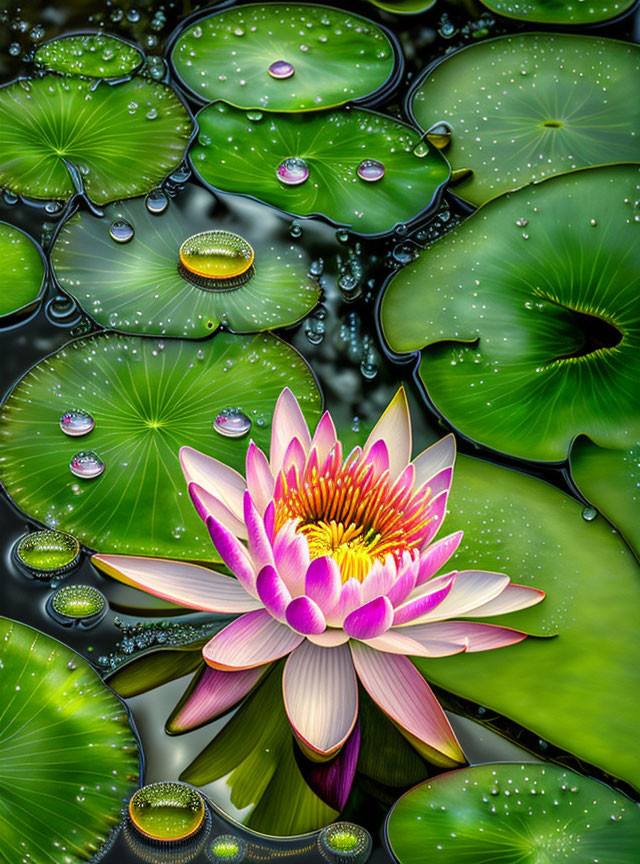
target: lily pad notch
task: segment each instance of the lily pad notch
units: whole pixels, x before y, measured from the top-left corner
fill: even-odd
[[[2,262],[2,269],[0,273],[0,329],[9,326],[22,320],[35,311],[43,296],[47,286],[48,266],[46,257],[41,247],[34,239],[21,229],[8,223],[0,222],[0,258]]]

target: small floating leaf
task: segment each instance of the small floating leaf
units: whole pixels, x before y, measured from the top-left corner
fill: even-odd
[[[2,670],[0,674],[0,740],[0,783],[3,817],[0,821],[0,853],[7,862],[29,861],[33,864],[48,864],[57,859],[71,864],[83,864],[93,858],[120,821],[123,803],[138,786],[139,750],[124,706],[85,660],[63,644],[23,624],[0,617],[0,637],[2,641]]]
[[[132,797],[129,803],[129,818],[137,830],[145,836],[162,843],[182,841],[195,834],[202,825],[205,818],[206,808],[203,797],[196,789],[183,783],[173,782],[158,782],[141,787]]]
[[[569,0],[480,0],[490,10],[503,16],[521,21],[549,24],[574,25],[594,24],[620,16],[634,5],[635,0],[591,0],[587,3],[583,2],[569,2]]]
[[[113,86],[104,85],[95,88],[90,80],[49,75],[42,78],[16,82],[0,89],[0,183],[15,193],[39,199],[65,199],[75,192],[74,182],[65,161],[76,170],[90,199],[99,204],[148,192],[182,161],[193,127],[187,111],[174,92],[167,86],[138,78]],[[156,112],[152,121],[146,116],[151,109]]]
[[[200,187],[189,186],[161,217],[150,214],[142,198],[105,207],[105,218],[97,218],[88,212],[79,210],[61,229],[52,251],[51,260],[59,284],[74,297],[98,323],[126,332],[197,338],[209,336],[223,320],[227,327],[237,332],[253,332],[289,325],[298,321],[316,305],[320,291],[316,279],[308,275],[312,259],[289,238],[284,239],[282,220],[266,207],[257,219],[255,209],[250,216],[217,215],[214,196]],[[209,283],[200,287],[179,272],[180,250],[188,239],[203,232],[230,231],[242,237],[255,253],[255,266],[234,288]],[[132,238],[124,245],[113,241],[112,230],[114,223],[128,224]]]
[[[240,108],[295,112],[330,108],[363,98],[381,89],[393,73],[395,65],[394,47],[386,33],[372,22],[358,15],[325,6],[289,3],[269,3],[244,5],[212,14],[191,24],[179,38],[172,51],[171,58],[182,84],[199,100],[211,102],[221,100]]]
[[[409,791],[394,805],[387,819],[386,834],[390,850],[400,864],[423,864],[434,859],[443,864],[483,864],[500,861],[522,864],[540,864],[544,861],[570,861],[574,864],[590,864],[600,861],[610,864],[630,864],[640,845],[640,810],[631,800],[602,784],[556,765],[499,763],[484,765],[448,772]]]
[[[102,33],[90,33],[65,36],[51,40],[39,46],[35,54],[34,61],[38,67],[68,75],[79,75],[101,79],[120,78],[133,74],[144,63],[144,54],[135,46],[117,37]]]
[[[420,257],[391,280],[380,310],[386,340],[395,351],[423,350],[420,374],[437,409],[464,434],[489,447],[521,458],[554,461],[566,459],[572,440],[581,432],[605,448],[623,448],[640,436],[637,387],[640,371],[640,256],[633,203],[638,197],[640,170],[639,166],[611,166],[559,176],[489,202],[462,224],[421,253]]]
[[[217,102],[199,112],[200,138],[190,153],[194,169],[207,184],[224,191],[254,196],[287,212],[301,216],[319,214],[338,224],[346,225],[359,234],[380,234],[392,230],[397,223],[409,223],[434,204],[449,177],[449,163],[432,147],[422,159],[413,154],[421,135],[411,127],[392,118],[363,109],[350,109],[310,115],[268,115],[255,124],[241,111]],[[293,159],[302,161],[309,173],[304,182],[294,185],[280,176],[278,167]],[[357,173],[364,160],[382,163],[385,175],[373,183],[362,182]]]
[[[436,0],[366,0],[373,5],[386,11],[399,15],[412,15],[426,11],[435,5]]]
[[[0,258],[2,265],[0,272],[0,327],[8,324],[32,311],[40,299],[44,286],[44,276],[45,270],[42,254],[29,236],[19,229],[4,222],[0,222]]]
[[[106,333],[71,342],[28,372],[6,399],[0,418],[0,439],[3,443],[0,476],[7,492],[30,517],[71,534],[86,546],[101,551],[204,560],[216,556],[206,529],[192,506],[178,461],[179,447],[188,444],[244,472],[247,439],[226,438],[214,431],[213,422],[224,408],[241,408],[253,421],[252,436],[259,446],[268,448],[271,415],[278,395],[287,384],[301,400],[310,420],[317,419],[321,401],[310,369],[294,349],[272,336],[242,337],[221,333],[204,344],[168,339],[166,343],[147,338]],[[60,405],[82,405],[97,422],[88,440],[105,465],[104,473],[89,480],[75,478],[68,468],[79,441],[63,434],[59,429]]]
[[[453,129],[447,157],[454,169],[472,169],[473,175],[456,187],[456,195],[476,206],[502,193],[552,175],[601,164],[640,161],[637,131],[640,124],[640,103],[629,83],[637,79],[640,63],[640,46],[618,41],[570,34],[531,33],[496,38],[458,51],[439,63],[418,81],[411,99],[412,113],[425,131],[440,121],[447,121]]]

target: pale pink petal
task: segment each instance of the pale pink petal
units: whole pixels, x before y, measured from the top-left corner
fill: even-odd
[[[421,552],[425,551],[439,530],[445,518],[448,498],[448,492],[444,491],[429,501],[428,509],[430,520],[428,527],[421,546]]]
[[[191,685],[184,701],[175,709],[166,725],[166,731],[170,734],[177,734],[190,731],[210,722],[233,707],[251,691],[270,666],[265,665],[249,669],[231,672],[222,671],[205,666],[193,685]]]
[[[286,610],[286,618],[287,622],[291,628],[301,634],[309,635],[322,633],[326,627],[326,620],[324,615],[318,605],[311,598],[304,596],[299,596],[291,601]]]
[[[306,461],[306,453],[300,442],[297,438],[293,438],[287,447],[283,459],[282,470],[286,473],[295,468],[299,477],[301,477],[303,473]]]
[[[335,606],[339,598],[342,585],[340,571],[335,560],[327,556],[323,556],[312,561],[307,569],[305,580],[305,594],[316,602],[326,616]]]
[[[301,643],[304,637],[294,631],[289,627],[276,621],[266,610],[261,609],[241,616],[215,635],[203,648],[203,657],[209,666],[224,671],[231,671],[252,668],[263,665],[288,654]]]
[[[262,568],[258,574],[256,582],[256,588],[260,599],[273,617],[280,621],[285,621],[285,612],[287,607],[291,601],[291,596],[285,584],[274,567],[270,564]]]
[[[245,480],[238,472],[216,459],[187,446],[180,449],[179,454],[180,462],[187,484],[195,483],[220,500],[225,504],[238,519],[242,519],[242,500],[247,487]]]
[[[477,622],[457,621],[442,621],[403,628],[400,632],[407,635],[410,639],[426,646],[434,642],[446,642],[457,643],[470,653],[505,647],[523,641],[528,635],[521,631],[505,627]]]
[[[417,590],[419,594],[395,609],[393,620],[394,627],[406,624],[418,618],[422,618],[428,613],[437,609],[441,605],[452,589],[457,574],[455,570],[453,573],[447,574],[432,580]]]
[[[362,585],[358,580],[352,577],[343,585],[340,594],[337,604],[327,618],[329,625],[332,626],[341,627],[346,616],[362,605]]]
[[[384,632],[391,626],[393,619],[393,607],[386,596],[380,596],[350,613],[344,620],[343,627],[345,631],[350,637],[358,639],[369,639],[379,635]]]
[[[465,761],[464,755],[444,712],[427,684],[410,660],[403,656],[376,651],[361,643],[351,641],[350,646],[357,675],[367,692],[407,738],[428,760],[442,767],[452,767]]]
[[[401,387],[398,391],[370,434],[365,444],[363,451],[366,456],[377,441],[382,439],[387,445],[390,462],[389,471],[392,478],[396,477],[404,470],[411,458],[412,438],[410,417],[408,405],[404,388]]]
[[[463,537],[463,531],[458,531],[441,539],[427,548],[420,556],[420,565],[418,575],[416,582],[416,587],[420,586],[433,576],[451,557],[456,551]]]
[[[310,436],[307,424],[297,401],[295,397],[289,388],[285,388],[278,398],[273,415],[270,454],[270,465],[271,471],[274,476],[281,470],[286,449],[293,438],[298,438],[306,455],[310,445]]]
[[[220,500],[195,483],[189,483],[188,491],[200,518],[205,522],[210,515],[226,527],[237,537],[246,540],[247,532],[244,522],[236,517],[228,507]]]
[[[440,471],[454,466],[456,455],[456,442],[453,434],[449,434],[425,450],[414,459],[413,463],[416,469],[416,485],[421,486],[427,481]]]
[[[306,752],[313,757],[325,760],[331,758],[343,745],[353,729],[357,720],[358,704],[357,683],[350,650],[347,645],[330,648],[319,647],[306,640],[288,657],[283,674],[283,693],[286,712],[296,736]]]
[[[269,540],[263,519],[252,502],[250,494],[246,492],[244,498],[244,520],[247,528],[249,555],[255,569],[259,570],[268,564],[273,565],[274,563],[272,544]]]
[[[400,630],[391,629],[377,637],[362,642],[375,650],[393,654],[399,654],[407,656],[434,657],[443,657],[462,653],[466,650],[464,645],[453,642],[430,640],[426,639],[421,642],[407,635],[411,631],[418,628],[407,627]]]
[[[212,517],[209,517],[206,522],[207,528],[216,549],[225,564],[252,596],[256,596],[255,586],[256,572],[242,543],[223,525]]]
[[[274,557],[277,570],[290,591],[292,598],[304,594],[305,577],[310,561],[308,543],[304,535],[296,533],[291,523],[289,527],[285,526],[278,532],[274,544]]]
[[[362,604],[366,603],[384,594],[387,594],[397,580],[397,569],[395,561],[392,556],[387,556],[384,563],[378,560],[374,561],[368,574],[362,583],[361,594],[361,600]]]
[[[252,441],[249,445],[246,458],[246,478],[247,488],[258,511],[262,516],[274,493],[274,480],[270,470],[267,458],[263,452]]]
[[[335,426],[329,412],[325,412],[321,418],[317,426],[311,442],[311,451],[315,452],[318,465],[321,466],[336,444],[337,440],[337,435]]]
[[[166,600],[191,608],[204,611],[222,613],[239,613],[259,608],[261,604],[249,594],[238,580],[201,566],[180,561],[124,555],[94,555],[91,560],[94,565],[114,578]]]
[[[335,647],[343,644],[349,640],[349,636],[341,629],[335,628],[329,628],[319,634],[308,634],[306,638],[311,642],[322,647]]]
[[[447,596],[437,607],[414,622],[419,623],[445,620],[469,613],[492,600],[500,594],[509,583],[509,577],[504,574],[482,571],[460,571],[457,575],[453,585]]]
[[[486,617],[504,614],[527,608],[541,602],[545,596],[545,592],[539,589],[515,584],[508,584],[498,596],[466,613],[460,613],[458,617]]]

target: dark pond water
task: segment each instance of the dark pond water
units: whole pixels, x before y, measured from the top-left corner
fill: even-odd
[[[427,444],[448,429],[427,405],[413,377],[414,361],[394,364],[382,351],[375,324],[375,305],[384,281],[395,268],[408,261],[417,247],[442,233],[458,221],[463,212],[454,200],[446,200],[431,221],[407,236],[366,243],[337,237],[333,227],[301,220],[302,235],[295,239],[316,259],[322,257],[325,263],[322,303],[305,321],[280,335],[295,346],[311,364],[319,380],[327,404],[343,429],[352,429],[354,442],[377,417],[401,380],[407,384],[414,409],[418,441]],[[110,600],[110,611],[93,630],[67,629],[52,619],[45,607],[52,588],[26,576],[13,563],[11,549],[30,526],[3,495],[0,499],[0,514],[3,574],[0,584],[0,607],[2,614],[19,619],[67,643],[103,671],[110,654],[122,654],[123,629],[147,620],[142,609],[135,608],[137,592],[113,585],[96,573],[86,560],[65,581],[97,585]],[[20,10],[8,9],[0,26],[0,74],[5,82],[30,70],[26,57],[38,41],[66,32],[98,25],[137,41],[150,55],[161,56],[166,40],[181,18],[199,7],[172,3],[124,5],[75,0],[66,4],[20,3]],[[50,284],[44,305],[32,319],[0,332],[1,357],[0,389],[5,395],[28,368],[72,338],[99,329]],[[454,46],[471,41],[475,31],[482,38],[518,29],[516,24],[498,23],[470,2],[448,9],[457,33],[450,39],[444,38],[442,11],[432,10],[424,14],[401,19],[382,14],[371,5],[350,2],[340,5],[382,21],[397,32],[407,58],[409,77]],[[128,701],[145,751],[145,782],[174,779],[227,719],[175,739],[165,736],[162,725],[189,679],[181,679]],[[471,762],[536,759],[535,755],[505,740],[483,725],[454,713],[451,720]],[[65,210],[31,205],[0,194],[0,219],[24,228],[47,248]],[[127,864],[142,860],[207,860],[200,842],[181,859],[150,857],[122,832],[104,859],[109,864]],[[362,807],[354,816],[373,833],[375,845],[372,862],[390,861],[379,840],[387,803],[366,795]],[[278,844],[262,841],[264,860],[320,861],[311,839]],[[220,195],[217,206],[238,219],[251,219],[256,206],[247,200]],[[571,493],[563,467],[545,468],[529,466],[525,469]],[[638,33],[637,17],[607,27],[606,34],[631,39]],[[213,814],[210,834],[242,831]],[[299,233],[287,217],[280,218],[283,238]],[[469,443],[462,441],[462,451],[487,456]],[[172,206],[180,207],[181,186],[174,187]],[[181,623],[202,623],[198,615],[182,616]],[[400,115],[400,105],[384,104],[378,107]],[[489,719],[476,711],[476,719]],[[533,745],[524,735],[523,744]]]

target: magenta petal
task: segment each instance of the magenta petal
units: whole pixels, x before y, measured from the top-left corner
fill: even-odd
[[[331,611],[338,601],[342,585],[339,567],[334,559],[324,556],[311,561],[307,569],[305,579],[305,594],[316,602],[325,615]]]
[[[315,635],[323,632],[326,628],[326,621],[324,616],[318,605],[311,599],[305,596],[301,596],[293,599],[286,609],[286,619],[289,626],[299,633],[304,635],[311,634]]]
[[[424,587],[424,593],[395,610],[393,620],[393,627],[398,626],[409,622],[425,614],[440,605],[450,592],[457,574],[455,572],[439,578],[431,583],[427,583]]]
[[[362,605],[362,584],[352,576],[341,588],[339,599],[337,604],[328,617],[328,622],[331,627],[342,627],[345,617]]]
[[[359,724],[356,725],[346,743],[335,758],[329,762],[320,763],[307,761],[303,768],[303,775],[307,783],[319,798],[336,811],[342,812],[350,793],[355,775],[360,743],[360,733]]]
[[[277,534],[274,544],[274,555],[277,569],[293,597],[304,594],[305,575],[309,564],[309,553],[307,539],[301,534],[296,534],[294,530],[288,530],[286,525]]]
[[[375,599],[350,613],[344,620],[343,628],[350,637],[357,639],[369,639],[378,636],[391,626],[393,619],[393,608],[386,595]]]
[[[448,492],[451,486],[453,474],[453,468],[449,467],[440,471],[427,481],[427,485],[431,491],[431,495],[432,499],[444,491]]]
[[[420,586],[433,576],[448,561],[458,548],[463,536],[463,531],[459,531],[445,537],[428,547],[428,549],[421,554],[419,571],[416,583],[416,587]]]
[[[268,564],[274,565],[273,550],[263,520],[252,501],[248,491],[244,497],[244,518],[247,529],[248,537],[249,555],[256,569],[259,570]]]
[[[303,637],[292,631],[290,627],[276,621],[267,610],[262,609],[242,615],[217,633],[203,648],[203,656],[208,665],[223,671],[235,671],[263,665],[288,654],[302,642]]]
[[[391,588],[386,594],[394,608],[404,601],[415,587],[417,578],[418,570],[417,562],[413,561],[407,565],[402,565],[400,574]]]
[[[374,469],[374,477],[379,477],[389,469],[389,452],[386,443],[382,440],[378,440],[372,446],[366,457],[366,462],[372,465]]]
[[[211,538],[218,553],[227,567],[238,579],[249,593],[255,596],[255,582],[256,574],[244,546],[238,540],[225,526],[210,516],[206,522]]]
[[[429,501],[428,509],[430,520],[427,530],[423,540],[422,549],[425,549],[439,530],[444,520],[446,513],[446,508],[448,496],[448,492],[444,491]]]
[[[217,670],[206,665],[196,678],[168,721],[166,728],[169,734],[177,734],[193,730],[211,721],[231,708],[248,694],[269,667],[266,665],[239,671],[228,672]]]
[[[260,599],[268,611],[277,619],[281,621],[285,621],[285,611],[291,600],[291,596],[286,586],[273,565],[267,565],[262,568],[257,577],[256,584],[256,588]]]

